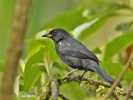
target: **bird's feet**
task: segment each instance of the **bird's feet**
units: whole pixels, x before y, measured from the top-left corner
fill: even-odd
[[[68,72],[65,76],[65,77],[70,76],[71,76],[73,72],[77,71],[79,69],[73,69],[72,71]]]
[[[73,74],[69,72],[64,76],[67,77],[72,75]]]
[[[79,75],[79,86],[81,82],[83,77],[87,71],[86,69],[82,75]]]
[[[82,75],[79,75],[79,86],[82,80]]]

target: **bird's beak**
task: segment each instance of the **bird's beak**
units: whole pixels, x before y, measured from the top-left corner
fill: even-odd
[[[50,34],[45,34],[41,36],[43,37],[47,37],[51,38],[53,36]]]

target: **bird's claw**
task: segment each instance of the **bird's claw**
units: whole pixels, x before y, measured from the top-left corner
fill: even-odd
[[[72,75],[72,73],[68,73],[64,76],[67,77]]]
[[[79,69],[75,69],[71,71],[66,74],[65,77],[70,76],[74,73],[73,72],[77,71]]]

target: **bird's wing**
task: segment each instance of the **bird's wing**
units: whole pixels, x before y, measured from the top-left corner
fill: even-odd
[[[96,61],[98,64],[99,60],[91,51],[90,51],[84,46],[82,46],[84,45],[79,42],[75,42],[77,43],[75,45],[74,42],[71,44],[74,44],[69,47],[64,48],[61,52],[62,56],[63,55],[79,58],[84,59],[90,59]]]

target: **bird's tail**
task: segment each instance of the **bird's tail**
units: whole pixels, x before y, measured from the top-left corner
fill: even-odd
[[[99,67],[95,66],[97,68],[94,69],[93,67],[93,69],[100,77],[111,85],[114,83],[115,79],[110,76],[98,66]],[[121,88],[122,88],[122,85],[119,83],[116,85]]]

